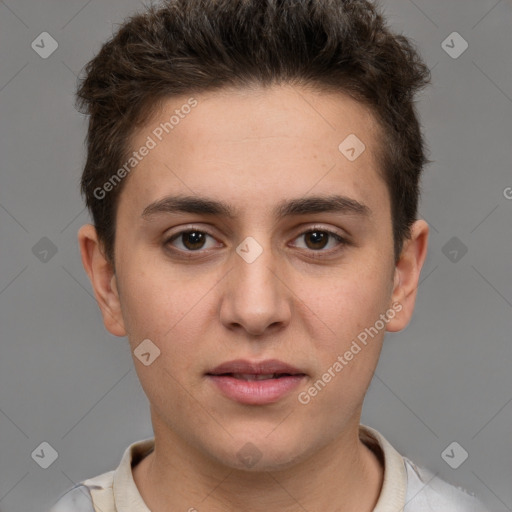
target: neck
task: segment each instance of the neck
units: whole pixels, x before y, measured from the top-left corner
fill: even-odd
[[[319,450],[313,455],[289,468],[275,471],[244,471],[228,467],[194,450],[182,440],[162,431],[155,425],[155,450],[141,461],[133,470],[134,479],[144,501],[152,512],[165,512],[175,510],[206,512],[232,512],[242,510],[249,512],[267,512],[272,509],[287,512],[311,510],[354,512],[372,512],[380,494],[383,477],[383,468],[375,454],[359,440],[358,431],[359,423],[355,423],[351,429]]]

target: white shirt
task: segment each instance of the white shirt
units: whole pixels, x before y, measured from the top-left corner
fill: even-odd
[[[377,431],[364,425],[360,425],[359,438],[373,450],[382,455],[384,466],[383,484],[379,498],[373,512],[488,512],[481,502],[461,488],[456,487],[436,477],[428,470],[417,466],[407,458],[400,455],[386,439]],[[154,438],[134,442],[126,449],[117,469],[83,481],[72,488],[59,498],[50,512],[151,512],[143,500],[133,479],[132,468],[154,449]]]

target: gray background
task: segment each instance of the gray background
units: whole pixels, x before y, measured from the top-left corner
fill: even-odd
[[[79,195],[78,182],[84,158],[83,145],[86,121],[73,107],[76,76],[124,17],[143,6],[138,0],[39,0],[0,0],[0,314],[1,336],[0,381],[0,511],[9,512],[43,510],[75,482],[115,468],[129,443],[152,435],[148,405],[135,373],[126,340],[106,333],[79,255],[75,232],[89,219]],[[363,422],[380,430],[400,452],[452,482],[473,490],[494,511],[512,510],[512,350],[511,338],[512,274],[512,188],[511,157],[512,108],[512,3],[505,0],[389,0],[382,3],[393,27],[415,40],[432,71],[434,84],[420,97],[419,109],[434,163],[425,170],[421,215],[431,226],[430,250],[422,275],[415,317],[403,332],[388,337],[365,404]],[[451,442],[457,441],[470,455],[458,469],[452,469],[440,455]],[[43,470],[30,455],[45,440],[59,453],[56,462]],[[59,43],[56,51],[44,60],[30,45],[45,30]],[[463,54],[453,59],[441,44],[455,30],[470,44]],[[461,43],[448,41],[456,52]],[[451,459],[461,457],[458,447]]]

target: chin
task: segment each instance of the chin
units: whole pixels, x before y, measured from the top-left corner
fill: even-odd
[[[313,450],[312,446],[306,451],[304,451],[304,443],[298,441],[293,443],[289,437],[285,442],[285,436],[275,437],[271,442],[268,438],[257,436],[236,436],[236,441],[232,439],[229,445],[220,453],[215,454],[214,458],[222,464],[233,469],[255,473],[267,471],[280,471],[288,469],[296,465],[308,457]],[[235,451],[231,451],[234,444],[238,447]]]

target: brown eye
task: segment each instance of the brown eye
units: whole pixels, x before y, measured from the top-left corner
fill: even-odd
[[[184,252],[190,252],[197,251],[204,248],[208,237],[213,238],[212,236],[207,233],[198,230],[192,229],[193,230],[188,230],[177,233],[168,239],[165,243],[165,246],[169,244],[174,246],[178,245],[178,249]],[[182,245],[179,248],[179,244],[175,244],[176,241]]]
[[[192,231],[181,234],[181,239],[185,247],[192,250],[200,249],[204,245],[205,237],[203,233],[196,231]]]
[[[330,236],[328,233],[320,231],[313,231],[305,233],[306,246],[311,249],[317,250],[322,249],[326,246]]]
[[[336,246],[342,246],[347,244],[344,238],[337,234],[328,230],[320,229],[313,229],[303,233],[296,238],[299,239],[304,239],[303,247],[298,247],[324,253],[332,252],[328,250],[323,251],[329,244],[332,246],[327,248],[329,249],[336,248]]]

